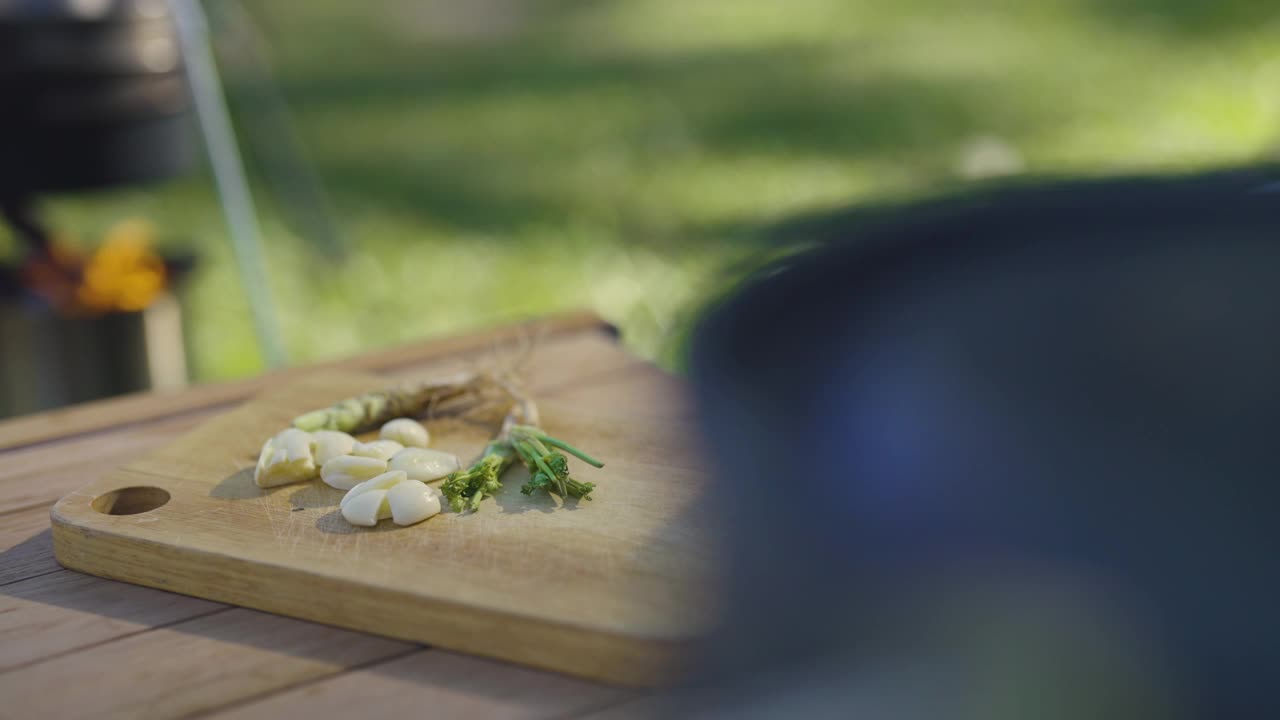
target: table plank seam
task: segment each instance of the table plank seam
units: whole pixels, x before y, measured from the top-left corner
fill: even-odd
[[[603,711],[636,701],[638,698],[643,697],[643,694],[638,693],[611,699],[590,707],[572,711],[568,713],[547,718],[546,720],[573,720],[580,718],[589,717]]]
[[[163,422],[171,421],[190,415],[213,412],[223,409],[230,409],[244,402],[244,397],[201,405],[166,413],[137,418],[132,420],[125,420],[107,427],[99,427],[80,430],[54,437],[31,440],[8,446],[0,445],[0,452],[8,452],[18,450],[25,450],[72,440],[77,440],[105,432],[138,427]]]
[[[0,671],[1,675],[36,666],[90,649],[110,644],[119,641],[195,620],[237,609],[233,606],[225,606],[209,611],[200,613],[169,622],[161,623],[101,640],[60,651],[12,666]],[[65,569],[58,572],[74,572]]]
[[[274,688],[261,693],[236,699],[218,707],[205,709],[181,716],[182,720],[194,720],[219,714],[226,711],[264,701],[274,696],[323,682],[348,673],[368,669],[418,653],[434,650],[429,646],[419,645],[398,653],[338,669],[330,673],[315,676],[290,685]]]
[[[3,582],[0,582],[0,588],[37,578],[61,572],[71,572],[62,567],[55,568],[31,575]]]
[[[38,501],[33,503],[9,508],[0,508],[0,517],[13,514],[34,510],[43,507],[52,508],[56,501],[52,502],[48,501]]]

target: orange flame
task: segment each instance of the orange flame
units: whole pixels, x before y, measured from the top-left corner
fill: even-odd
[[[49,253],[28,260],[23,270],[23,280],[27,287],[60,311],[75,314],[92,314],[139,311],[146,308],[167,286],[167,271],[162,258],[151,249],[155,229],[143,220],[127,220],[116,225],[107,232],[101,245],[86,259],[60,242],[51,243]]]

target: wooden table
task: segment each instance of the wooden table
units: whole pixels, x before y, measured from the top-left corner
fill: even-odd
[[[139,454],[165,442],[285,377],[309,372],[298,367],[238,382],[198,386],[179,392],[129,396],[0,422],[0,718],[209,716],[218,718],[406,715],[417,718],[633,718],[653,710],[655,699],[640,693],[434,649],[97,578],[62,569],[52,555],[48,512],[56,499]],[[689,417],[680,382],[619,349],[613,329],[591,314],[575,314],[384,351],[326,365],[379,372],[392,380],[416,379],[515,354],[521,339],[537,343],[525,374],[536,396],[576,402],[605,412]]]

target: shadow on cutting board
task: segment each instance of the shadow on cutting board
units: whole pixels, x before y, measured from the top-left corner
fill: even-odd
[[[254,481],[254,467],[247,467],[225,478],[217,483],[208,494],[212,497],[223,499],[252,499],[266,496],[285,489],[291,486],[280,486],[272,488],[259,488]]]

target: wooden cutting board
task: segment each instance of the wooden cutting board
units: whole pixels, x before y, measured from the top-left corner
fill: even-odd
[[[92,574],[214,600],[612,682],[639,685],[659,684],[705,621],[707,544],[698,529],[698,498],[705,476],[690,426],[668,420],[627,419],[617,411],[592,415],[575,406],[541,405],[544,429],[571,441],[607,462],[599,471],[572,460],[575,474],[598,485],[593,500],[581,502],[518,492],[528,474],[517,464],[504,477],[505,489],[474,514],[445,513],[406,529],[385,521],[372,530],[348,525],[337,510],[342,493],[318,481],[259,490],[251,478],[260,444],[298,413],[389,384],[376,376],[346,373],[307,376],[211,421],[177,441],[62,499],[52,511],[55,555],[67,567]],[[444,420],[428,422],[433,445],[469,460],[481,451],[493,428],[482,423]]]

